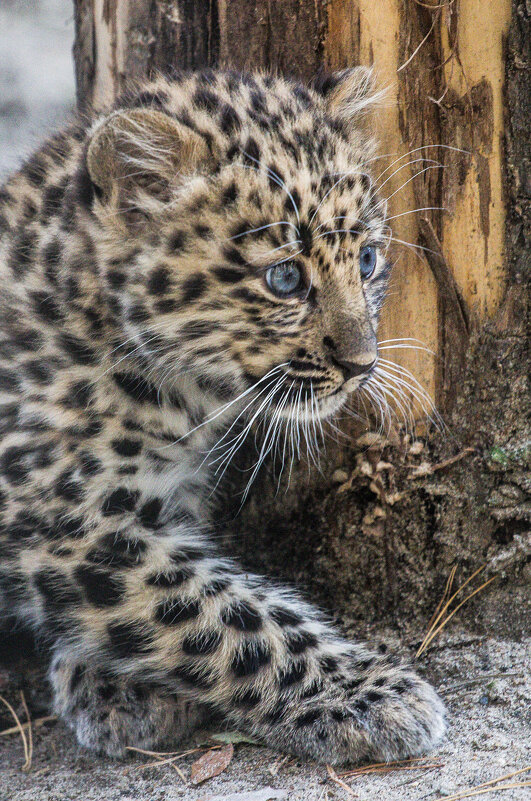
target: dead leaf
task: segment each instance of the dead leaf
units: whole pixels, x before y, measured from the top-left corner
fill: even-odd
[[[241,793],[232,793],[228,795],[222,795],[208,796],[198,800],[200,801],[279,801],[288,797],[288,792],[285,790],[275,790],[271,788],[265,788],[255,791],[249,791]]]
[[[377,538],[383,537],[385,533],[385,525],[383,519],[371,525],[366,525],[362,524],[362,530],[365,535]]]
[[[210,738],[218,742],[225,743],[232,743],[233,745],[242,744],[261,745],[261,743],[237,731],[227,731],[211,734]]]
[[[222,773],[227,768],[231,761],[234,753],[234,746],[230,742],[228,745],[218,750],[209,751],[203,755],[192,764],[190,781],[195,785],[199,784]]]
[[[363,460],[359,465],[359,469],[361,474],[370,478],[373,474],[373,467],[368,460]]]

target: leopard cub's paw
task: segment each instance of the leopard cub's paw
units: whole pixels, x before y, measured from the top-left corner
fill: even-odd
[[[281,711],[280,722],[266,739],[273,745],[303,757],[337,765],[358,763],[362,761],[394,761],[427,753],[439,743],[445,732],[445,711],[443,703],[433,688],[408,668],[397,666],[393,660],[365,653],[360,660],[359,654],[354,658],[347,657],[334,675],[328,675],[320,693],[311,695],[311,701],[307,700],[310,691],[303,693],[300,703],[287,705]]]
[[[192,702],[179,698],[161,696],[157,690],[110,677],[100,670],[95,670],[73,660],[55,658],[50,669],[50,677],[54,692],[54,710],[75,732],[80,744],[98,753],[115,758],[123,758],[129,746],[151,749],[165,742],[177,742],[190,734],[204,719],[203,708]]]
[[[353,742],[355,756],[360,730],[365,733],[370,757],[384,761],[397,760],[420,755],[433,749],[441,740],[446,730],[444,704],[432,686],[407,667],[391,665],[384,659],[376,663],[362,680],[358,678],[342,683],[349,697],[344,709],[347,738]]]

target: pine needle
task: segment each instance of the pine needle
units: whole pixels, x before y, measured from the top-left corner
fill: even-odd
[[[20,691],[21,701],[26,715],[28,727],[28,756],[25,764],[22,769],[22,770],[26,772],[30,770],[32,762],[33,748],[33,738],[32,723],[31,718],[25,697],[23,690]]]
[[[511,783],[507,785],[499,785],[498,783],[522,774],[531,770],[531,765],[519,770],[493,779],[470,788],[466,788],[452,795],[446,796],[439,801],[454,801],[474,795],[481,795],[496,790],[513,789],[511,788],[530,786],[531,781],[519,783]]]
[[[355,794],[351,787],[344,782],[337,774],[331,765],[326,764],[326,768],[329,776],[331,780],[343,788],[347,792],[350,797],[355,798],[359,798],[359,795]]]
[[[360,767],[338,775],[342,778],[347,778],[364,775],[369,775],[375,773],[381,773],[386,774],[395,771],[405,771],[429,769],[440,768],[444,766],[444,763],[426,763],[426,757],[416,757],[402,760],[387,762],[375,763]]]
[[[490,792],[531,786],[531,781],[527,781],[523,782],[518,782],[501,785],[497,784],[494,786],[486,787],[482,784],[459,793],[439,799],[439,801],[458,801],[461,799],[485,794]]]
[[[127,746],[126,750],[142,754],[142,755],[154,757],[154,761],[138,765],[131,766],[131,769],[138,770],[169,765],[176,771],[184,783],[188,783],[182,770],[174,762],[184,757],[206,750],[203,748],[195,748],[182,752],[159,752],[151,751],[135,747]],[[211,751],[221,749],[221,745],[211,746],[207,751]]]
[[[502,785],[498,785],[482,789],[471,788],[468,792],[461,793],[450,796],[446,796],[438,800],[440,801],[459,801],[462,799],[480,795],[495,791],[499,791],[517,788],[522,788],[531,786],[531,781],[525,781],[527,782],[513,783]]]
[[[23,729],[26,730],[31,724],[34,728],[38,728],[49,722],[56,721],[58,716],[52,715],[34,719],[33,721],[21,724]],[[14,726],[0,731],[0,736],[6,736],[21,732],[19,726]]]
[[[455,599],[476,576],[486,568],[486,564],[479,568],[451,595],[449,599],[445,601],[446,597],[451,590],[455,573],[455,567],[453,568],[446,585],[445,591],[430,624],[426,635],[415,656],[418,659],[427,648],[434,638],[446,625],[456,613],[465,603],[491,583],[497,576],[493,576],[468,595],[448,614],[448,610],[451,604]]]
[[[154,757],[158,759],[168,756],[169,757],[179,758],[196,753],[205,749],[199,748],[195,748],[182,752],[175,751],[169,752],[160,752],[147,750],[127,745],[125,750],[131,751],[145,755]],[[212,748],[221,748],[221,746],[215,746]]]
[[[0,699],[8,709],[15,721],[17,729],[20,733],[22,739],[24,752],[25,760],[22,770],[27,771],[31,765],[31,757],[28,744],[28,740],[22,724],[16,712],[10,703],[1,695]]]
[[[143,769],[155,767],[160,767],[164,765],[170,765],[177,773],[186,785],[186,778],[184,774],[181,770],[175,763],[176,760],[182,758],[187,753],[177,754],[164,759],[164,755],[158,755],[157,752],[149,752],[132,747],[127,747],[127,750],[135,751],[141,753],[154,756],[155,760],[144,764],[133,766],[133,769]]]
[[[443,768],[445,763],[427,763],[424,764],[404,766],[376,767],[369,767],[366,769],[361,769],[342,775],[346,777],[350,777],[375,774],[386,774],[394,772],[413,771]]]
[[[449,595],[452,589],[455,576],[457,569],[457,563],[452,568],[449,576],[446,583],[443,595],[432,616],[428,624],[428,632],[434,624],[443,604],[447,601]]]

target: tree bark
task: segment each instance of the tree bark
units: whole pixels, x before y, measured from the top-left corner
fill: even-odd
[[[277,495],[273,469],[265,472],[244,512],[230,526],[244,559],[304,583],[327,604],[352,618],[412,619],[428,610],[454,562],[469,571],[487,561],[502,577],[497,588],[474,609],[520,631],[524,620],[503,612],[521,590],[529,544],[524,411],[527,401],[525,327],[528,312],[524,277],[529,257],[529,173],[530,105],[526,77],[529,66],[529,13],[525,3],[512,0],[441,2],[437,0],[221,0],[74,0],[76,24],[75,61],[79,107],[105,108],[128,84],[171,70],[210,67],[277,70],[308,80],[322,67],[337,69],[360,63],[374,65],[380,83],[389,86],[387,100],[374,122],[382,153],[392,154],[374,169],[389,197],[395,237],[414,246],[396,244],[393,286],[382,323],[381,338],[418,337],[437,355],[405,348],[389,351],[431,392],[450,424],[449,437],[429,434],[422,453],[398,432],[360,455],[354,427],[346,425],[347,439],[331,447],[321,475],[314,472],[309,480],[305,464],[294,471],[291,490]],[[425,477],[413,477],[422,461]]]

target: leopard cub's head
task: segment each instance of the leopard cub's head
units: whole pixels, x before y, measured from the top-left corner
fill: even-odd
[[[103,237],[104,280],[115,318],[153,378],[168,387],[186,374],[226,400],[242,394],[282,416],[331,413],[369,376],[378,358],[376,329],[390,268],[384,256],[388,239],[385,204],[377,195],[370,174],[372,145],[363,116],[375,97],[369,72],[360,67],[333,75],[310,88],[277,77],[206,72],[169,81],[159,80],[118,104],[117,109],[94,125],[86,152],[86,164],[96,197],[92,210]]]

